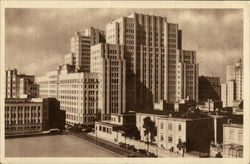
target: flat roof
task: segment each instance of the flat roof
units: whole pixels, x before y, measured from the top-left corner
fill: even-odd
[[[105,121],[96,121],[95,123],[108,126],[113,127],[120,127],[122,125],[113,124],[109,122]]]
[[[156,114],[152,112],[140,112],[136,113],[137,115],[141,114],[151,116],[157,116],[161,118],[159,119],[165,119],[180,120],[184,121],[191,120],[189,121],[194,120],[208,119],[212,119],[212,117],[204,115],[199,116],[201,117],[197,117],[191,118],[193,117],[189,117],[185,118],[187,117],[176,116],[174,115],[175,113],[171,115],[173,116],[169,116],[169,114],[171,114],[170,112],[166,111],[161,113],[160,112],[157,114]]]
[[[239,128],[243,128],[243,124],[238,124],[233,123],[229,124],[223,124],[223,127],[230,127]]]

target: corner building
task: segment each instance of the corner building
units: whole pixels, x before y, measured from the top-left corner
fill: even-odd
[[[102,112],[102,120],[111,120],[111,113],[116,113],[121,114],[126,112],[126,61],[124,57],[124,46],[116,44],[115,45],[109,44],[102,44],[103,43],[91,47],[91,72],[99,73],[99,77],[100,83],[99,92],[98,107]]]
[[[152,109],[154,103],[158,102],[163,99],[169,103],[177,101],[176,89],[177,79],[176,75],[177,67],[177,50],[182,48],[182,33],[177,24],[168,23],[166,17],[139,14],[133,13],[131,15],[114,20],[106,25],[106,42],[112,44],[119,44],[124,45],[124,56],[126,60],[126,106],[128,110],[143,109]],[[197,96],[192,96],[196,100]]]

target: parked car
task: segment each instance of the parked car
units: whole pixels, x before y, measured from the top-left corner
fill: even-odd
[[[126,148],[126,144],[124,143],[120,143],[119,146],[123,148]]]
[[[141,154],[146,156],[147,155],[147,151],[144,149],[138,149],[137,151]]]
[[[136,157],[135,154],[132,153],[127,156],[128,157]]]
[[[92,127],[85,127],[87,128],[82,128],[82,132],[91,132],[92,131]]]
[[[60,134],[62,132],[58,129],[50,129],[49,132],[49,134]]]
[[[151,152],[147,152],[147,156],[150,157],[157,157],[157,155],[155,155],[155,154]]]
[[[129,150],[136,152],[137,152],[137,150],[134,145],[129,145],[128,147],[128,151]]]

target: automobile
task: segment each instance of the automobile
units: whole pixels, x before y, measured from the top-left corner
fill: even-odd
[[[125,143],[121,143],[119,146],[123,148],[126,148],[126,144]]]
[[[49,134],[51,132],[47,131],[43,131],[42,134]]]
[[[136,152],[137,150],[134,145],[129,145],[128,147],[128,151],[129,150]]]
[[[157,157],[154,153],[150,152],[147,152],[147,156],[150,157]]]
[[[136,151],[143,155],[147,155],[147,151],[144,149],[139,149]]]
[[[58,129],[50,129],[49,132],[49,134],[60,134],[60,130]]]
[[[128,157],[136,157],[135,154],[132,153],[127,156]]]

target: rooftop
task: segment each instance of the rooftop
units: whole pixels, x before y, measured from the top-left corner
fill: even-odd
[[[228,124],[223,124],[223,127],[230,127],[239,128],[243,128],[243,124],[239,124],[232,123]]]

